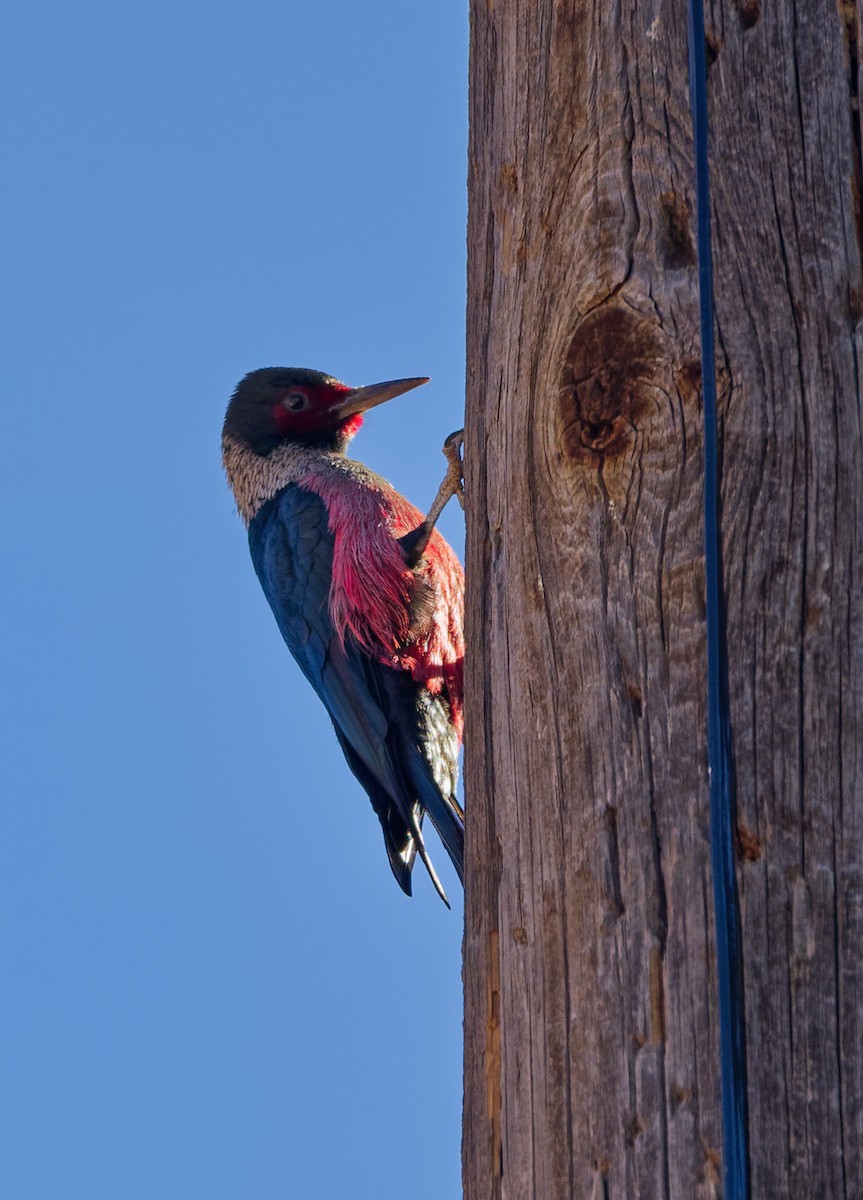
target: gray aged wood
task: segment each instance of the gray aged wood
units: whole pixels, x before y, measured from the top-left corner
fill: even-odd
[[[721,1196],[718,1024],[708,825],[702,524],[702,430],[685,6],[683,0],[592,4],[574,0],[472,0],[467,436],[468,556],[466,1029],[464,1167],[466,1200],[622,1200]],[[745,974],[753,1197],[863,1197],[863,438],[858,360],[861,315],[860,6],[832,0],[724,0],[709,7],[711,147],[725,543]]]

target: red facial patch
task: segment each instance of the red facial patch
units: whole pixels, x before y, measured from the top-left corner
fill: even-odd
[[[340,426],[343,435],[349,439],[354,437],[362,426],[364,419],[362,414],[358,413],[347,418]]]
[[[325,434],[351,423],[348,436],[352,436],[362,423],[362,417],[355,426],[356,416],[341,421],[333,410],[339,399],[353,390],[348,385],[334,383],[329,385],[313,388],[302,386],[287,387],[280,393],[278,403],[274,405],[272,412],[274,425],[280,434],[285,437]],[[307,407],[292,411],[283,401],[294,395],[306,396],[309,402]]]

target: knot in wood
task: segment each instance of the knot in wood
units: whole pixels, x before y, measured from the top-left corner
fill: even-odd
[[[688,201],[673,191],[667,191],[660,194],[656,236],[658,254],[664,266],[669,270],[676,270],[694,267],[698,261],[691,230],[692,222],[692,214]]]
[[[761,17],[761,0],[735,0],[735,7],[737,8],[741,25],[744,30],[748,30],[752,28],[757,24]]]
[[[570,458],[587,461],[620,457],[631,448],[661,374],[661,342],[657,325],[623,304],[602,305],[581,321],[571,339],[562,371],[559,398],[563,447]]]

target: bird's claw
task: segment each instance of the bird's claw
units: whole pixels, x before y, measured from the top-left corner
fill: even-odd
[[[420,562],[442,510],[453,495],[457,496],[460,504],[464,508],[463,471],[463,461],[460,453],[463,443],[463,430],[458,430],[447,437],[444,443],[443,451],[448,463],[447,471],[436,496],[422,524],[400,539],[408,565],[412,568]]]
[[[450,434],[445,440],[443,446],[443,453],[449,463],[445,482],[452,488],[451,494],[456,496],[460,505],[464,510],[464,469],[463,458],[464,430],[460,429]]]

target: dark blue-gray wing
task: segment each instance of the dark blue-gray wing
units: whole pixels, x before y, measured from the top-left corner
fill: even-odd
[[[265,505],[252,522],[248,533],[254,566],[285,641],[305,675],[328,710],[350,768],[369,795],[382,826],[390,864],[401,887],[410,895],[410,874],[416,852],[420,852],[439,891],[443,891],[425,852],[421,829],[423,810],[427,810],[462,877],[463,827],[455,792],[458,743],[444,698],[431,696],[404,672],[373,661],[350,643],[342,647],[330,620],[328,605],[334,544],[321,498],[293,485]]]

